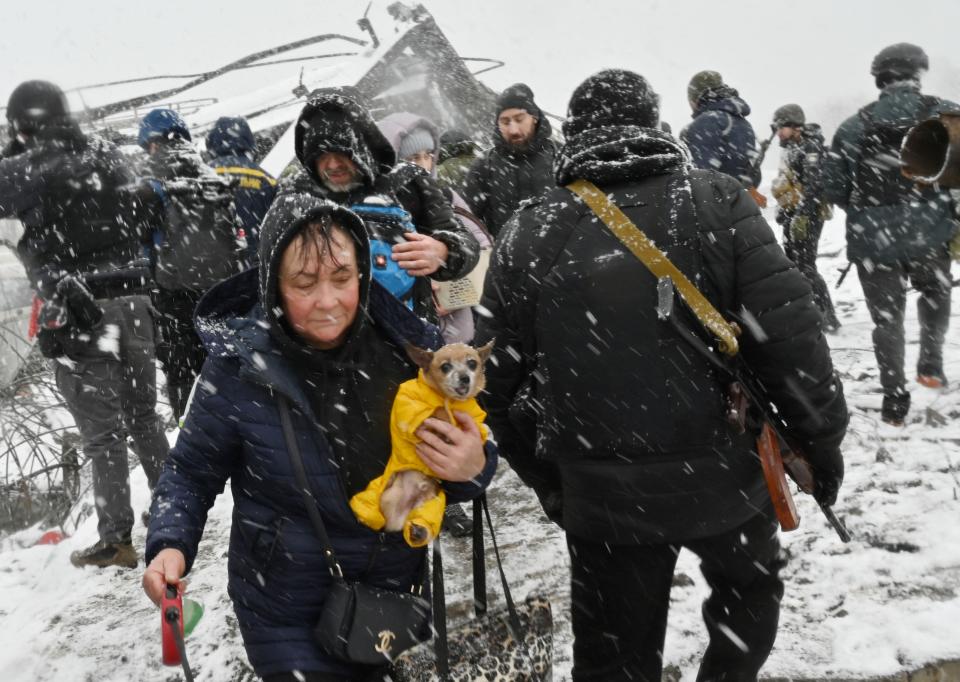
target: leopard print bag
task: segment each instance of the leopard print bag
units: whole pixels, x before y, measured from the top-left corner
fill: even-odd
[[[445,681],[440,675],[433,645],[429,643],[420,644],[404,652],[394,663],[392,678],[395,682],[551,682],[552,676],[553,622],[550,601],[542,595],[529,596],[517,609],[524,638],[519,642],[512,635],[505,607],[474,618],[447,633],[450,672]]]
[[[434,545],[433,585],[435,637],[433,643],[423,643],[405,651],[394,660],[390,678],[395,682],[552,682],[553,620],[550,602],[545,595],[530,595],[519,606],[513,602],[503,569],[485,497],[481,496],[474,503],[474,600],[477,612],[476,617],[447,632],[441,558],[438,541]],[[481,508],[489,527],[502,583],[505,606],[486,611],[486,593]]]

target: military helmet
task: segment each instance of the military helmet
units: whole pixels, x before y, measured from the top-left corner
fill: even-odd
[[[871,73],[879,82],[882,78],[887,81],[900,79],[917,77],[920,73],[929,69],[929,59],[923,49],[918,46],[908,43],[898,43],[885,48],[878,53],[873,60],[871,67]]]
[[[47,125],[68,118],[69,110],[66,98],[62,90],[56,85],[47,81],[33,80],[24,82],[15,88],[8,101],[6,116],[9,123],[16,131],[30,134]]]
[[[776,110],[773,115],[773,127],[775,130],[785,126],[796,127],[801,127],[806,123],[804,111],[799,105],[791,103],[783,105]]]
[[[191,135],[188,126],[181,116],[174,109],[160,108],[149,111],[141,121],[138,136],[138,144],[145,149],[152,142],[163,142],[178,139],[192,141]]]

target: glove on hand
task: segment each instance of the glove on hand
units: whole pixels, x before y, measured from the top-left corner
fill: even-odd
[[[796,216],[791,220],[790,227],[790,236],[792,241],[801,241],[806,239],[809,233],[810,219],[806,216]]]
[[[61,279],[57,286],[57,292],[69,309],[72,324],[80,331],[88,331],[93,329],[101,322],[103,315],[103,310],[97,303],[93,295],[83,281],[71,275],[67,275]]]
[[[814,480],[814,488],[813,495],[816,501],[822,505],[832,506],[836,501],[844,476],[844,464],[842,454],[838,448],[835,452],[820,453],[819,461],[813,466]]]

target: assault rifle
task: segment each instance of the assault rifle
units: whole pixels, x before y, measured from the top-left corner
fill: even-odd
[[[751,176],[755,177],[761,166],[765,158],[765,156],[774,138],[777,134],[777,130],[775,128],[769,137],[764,140],[760,143],[758,154],[751,166]]]
[[[730,380],[730,386],[728,418],[742,433],[750,426],[757,432],[757,448],[769,494],[782,529],[787,532],[796,529],[800,520],[785,474],[789,475],[804,493],[813,494],[815,482],[811,466],[789,434],[785,424],[767,397],[762,386],[738,354],[731,358],[723,358],[687,327],[674,312],[675,289],[671,277],[665,276],[658,279],[658,317],[672,326],[688,344]],[[850,542],[850,534],[829,505],[820,504],[820,509],[843,542]]]

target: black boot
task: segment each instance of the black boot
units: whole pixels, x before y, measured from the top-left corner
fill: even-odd
[[[96,543],[84,549],[73,552],[70,557],[71,563],[77,567],[93,566],[100,567],[117,566],[135,569],[138,564],[138,556],[130,540],[114,543],[109,543],[101,540]]]
[[[448,504],[445,510],[442,528],[451,535],[455,537],[466,537],[472,533],[473,525],[472,519],[467,515],[459,504]]]
[[[886,394],[883,399],[881,413],[881,418],[883,422],[896,426],[903,426],[905,418],[909,410],[910,404],[910,394],[905,391]]]

